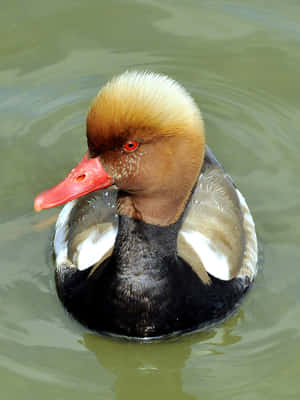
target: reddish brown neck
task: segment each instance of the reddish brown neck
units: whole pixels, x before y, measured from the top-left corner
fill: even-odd
[[[198,173],[191,183],[186,187],[184,191],[180,188],[175,188],[171,191],[167,191],[149,196],[141,194],[130,194],[120,191],[118,198],[118,211],[120,215],[126,215],[132,218],[139,219],[149,224],[161,226],[167,226],[176,222],[183,212],[191,194],[193,187],[198,176]]]

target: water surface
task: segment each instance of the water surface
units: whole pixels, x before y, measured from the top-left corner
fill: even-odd
[[[299,81],[300,3],[290,0],[283,2],[277,0],[185,1],[132,0],[43,2],[30,0],[24,3],[12,0],[1,7],[0,22],[0,168],[1,172],[0,215],[1,276],[0,289],[1,332],[0,379],[7,399],[132,399],[236,399],[241,400],[298,399],[300,390],[299,371],[300,367],[299,324],[300,311],[299,290],[300,275],[299,236],[300,217],[299,206],[300,85]],[[221,326],[202,333],[167,342],[148,345],[124,343],[94,335],[69,318],[58,301],[53,281],[53,270],[48,259],[50,235],[58,210],[51,210],[35,215],[32,209],[33,196],[59,181],[85,152],[85,117],[89,103],[103,84],[115,74],[134,68],[165,73],[180,81],[192,94],[202,110],[205,121],[208,143],[246,197],[255,219],[263,256],[263,266],[251,291],[237,314]]]

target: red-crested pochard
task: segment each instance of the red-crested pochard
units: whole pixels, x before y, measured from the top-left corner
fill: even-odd
[[[76,319],[89,328],[102,333],[139,338],[155,338],[192,331],[224,318],[235,309],[251,284],[256,273],[257,255],[257,243],[254,223],[244,198],[205,144],[203,120],[195,102],[183,87],[169,77],[153,73],[133,71],[125,73],[113,79],[102,88],[90,107],[87,117],[87,134],[88,150],[81,161],[61,183],[37,196],[35,200],[36,211],[66,203],[57,220],[54,238],[54,251],[56,259],[56,282],[58,294],[65,307]]]

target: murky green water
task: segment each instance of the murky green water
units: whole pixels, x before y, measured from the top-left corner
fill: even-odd
[[[299,75],[300,53],[300,2],[291,0],[182,1],[95,1],[70,0],[49,2],[34,0],[23,2],[13,0],[1,3],[0,22],[0,166],[1,173],[0,214],[1,277],[0,282],[0,371],[1,391],[7,399],[164,399],[236,399],[241,400],[298,399],[300,394],[300,298],[299,204],[300,90]],[[57,182],[81,157],[85,149],[85,116],[88,105],[100,86],[113,75],[132,68],[145,69],[166,73],[183,83],[191,92],[202,109],[206,122],[208,143],[246,196],[256,221],[258,234],[263,250],[263,269],[237,315],[218,328],[174,341],[149,345],[122,343],[91,334],[68,317],[57,299],[53,281],[53,271],[47,259],[51,222],[59,210],[51,210],[35,215],[31,208],[34,195]]]

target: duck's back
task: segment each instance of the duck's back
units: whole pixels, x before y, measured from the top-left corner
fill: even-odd
[[[236,277],[246,278],[251,282],[256,274],[257,254],[257,243],[254,223],[248,207],[242,195],[234,185],[230,177],[215,158],[210,150],[206,148],[205,160],[201,172],[186,210],[183,222],[178,239],[178,252],[206,282],[210,281],[209,275],[225,281],[231,280]]]

